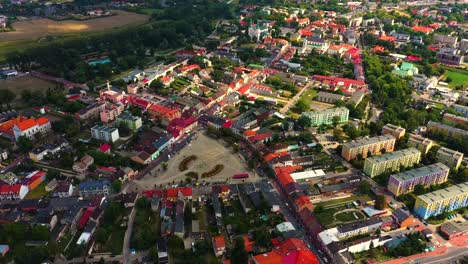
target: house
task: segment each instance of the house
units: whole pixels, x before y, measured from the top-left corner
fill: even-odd
[[[407,211],[402,209],[397,209],[397,210],[393,212],[391,216],[394,220],[395,223],[401,228],[405,228],[413,224],[415,221],[414,217]]]
[[[85,120],[93,119],[97,119],[99,116],[100,112],[104,111],[106,107],[106,102],[97,102],[86,107],[78,111],[75,115],[76,118],[82,121]]]
[[[455,221],[450,221],[452,222],[448,222],[444,223],[440,226],[439,233],[445,238],[450,240],[456,237],[464,236],[464,235],[468,234],[468,222],[459,223]]]
[[[28,186],[19,184],[13,184],[11,185],[7,184],[3,184],[5,185],[0,185],[0,200],[22,200],[26,196],[29,191],[29,190]]]
[[[70,183],[64,182],[60,182],[54,192],[54,195],[60,198],[64,198],[71,197],[73,193],[74,189],[73,185]]]
[[[305,242],[299,239],[295,238],[289,238],[278,244],[273,247],[272,251],[263,254],[257,255],[252,257],[253,263],[258,264],[282,264],[286,263],[295,264],[316,264],[320,263],[316,255],[313,253],[311,251]]]
[[[441,63],[451,65],[460,65],[463,63],[464,59],[464,55],[459,52],[461,51],[455,48],[442,48],[436,53],[436,57]]]
[[[101,99],[107,101],[115,103],[122,101],[124,98],[125,94],[124,92],[119,90],[120,89],[111,88],[111,87],[108,81],[107,84],[107,88],[99,91],[99,95]]]
[[[401,77],[404,77],[413,76],[419,73],[419,71],[417,67],[410,63],[404,62],[400,65],[402,66],[395,66],[394,71],[393,69],[392,73]]]
[[[330,44],[323,39],[321,38],[310,36],[311,37],[306,37],[304,40],[304,46],[309,49],[312,50],[316,49],[315,50],[320,53],[323,53],[327,51],[330,45]]]
[[[226,246],[225,239],[223,235],[217,235],[219,236],[214,236],[212,239],[213,249],[215,256],[218,257],[222,256],[226,251]]]
[[[61,148],[69,144],[67,143],[63,143],[62,145],[52,144],[45,144],[34,149],[29,152],[29,158],[34,161],[40,161],[44,159],[47,155],[52,155],[57,153],[63,149]]]
[[[73,170],[74,171],[78,173],[83,173],[87,170],[90,165],[94,163],[94,158],[88,155],[84,155],[79,161],[74,164],[72,168]]]
[[[453,48],[457,46],[458,42],[458,37],[456,36],[450,36],[438,34],[435,34],[434,37],[434,43],[443,46],[447,47],[451,47]]]
[[[107,179],[103,179],[103,180],[90,181],[82,182],[80,183],[78,188],[80,196],[85,197],[87,197],[99,195],[109,195],[110,189],[110,183]]]
[[[42,117],[37,119],[34,118],[24,119],[18,122],[14,125],[12,129],[15,138],[17,141],[19,137],[24,136],[31,139],[36,133],[40,133],[44,134],[50,131],[51,131],[51,125],[50,121],[46,118]]]
[[[179,110],[166,107],[162,105],[156,104],[152,104],[148,109],[148,113],[153,117],[159,118],[162,122],[162,123],[167,125],[171,121],[182,116]]]

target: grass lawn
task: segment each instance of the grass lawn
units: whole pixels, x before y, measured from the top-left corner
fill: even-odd
[[[378,263],[384,262],[392,259],[392,257],[387,256],[381,248],[376,248],[374,252],[376,253],[372,256],[371,255],[369,251],[365,251],[353,254],[353,255],[355,259],[354,263],[364,263],[364,261],[371,259],[373,259]]]
[[[444,75],[447,82],[448,81],[450,80],[449,85],[450,88],[453,88],[457,86],[461,85],[465,88],[468,87],[468,72],[464,73],[460,72],[449,71]]]
[[[325,208],[327,208],[341,205],[358,200],[360,200],[369,201],[373,199],[370,196],[366,195],[360,195],[356,196],[351,196],[346,198],[331,200],[324,202],[322,202],[315,205],[321,205]]]
[[[39,185],[33,190],[29,192],[28,193],[25,198],[26,199],[39,199],[43,197],[49,193],[45,190],[46,183],[44,182]]]
[[[335,214],[335,218],[339,221],[346,222],[358,220],[366,218],[365,217],[362,212],[358,211],[350,211],[348,212],[343,212],[336,215]],[[357,220],[356,218],[354,215],[358,216],[357,217]]]
[[[301,96],[301,100],[303,100],[309,105],[311,105],[313,100],[316,96],[318,92],[314,89],[309,89]]]
[[[16,94],[16,100],[21,100],[20,95],[22,91],[27,90],[32,91],[30,92],[37,91],[41,91],[45,93],[48,88],[53,88],[56,84],[51,82],[40,79],[30,76],[23,76],[18,78],[7,80],[0,80],[0,87],[5,88],[11,91]],[[2,49],[0,43],[0,50]]]

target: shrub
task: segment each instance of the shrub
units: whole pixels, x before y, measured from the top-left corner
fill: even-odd
[[[190,155],[192,156],[189,156],[183,159],[179,165],[179,170],[182,172],[187,170],[188,168],[188,164],[192,161],[196,160],[198,158],[194,155]]]
[[[224,169],[224,165],[221,164],[217,164],[213,169],[207,172],[202,173],[201,177],[204,178],[206,178],[214,176],[217,174],[218,174]]]

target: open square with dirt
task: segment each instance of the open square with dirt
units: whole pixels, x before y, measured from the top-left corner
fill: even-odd
[[[233,183],[238,182],[242,182],[242,180],[232,180],[233,174],[245,173],[249,173],[249,178],[243,180],[250,181],[254,179],[258,179],[251,170],[247,167],[246,163],[240,155],[231,148],[227,147],[223,141],[211,138],[201,132],[195,136],[193,141],[168,161],[166,170],[163,169],[161,165],[155,168],[151,174],[147,174],[144,178],[135,181],[138,185],[144,189],[158,187],[162,184],[164,186],[168,184],[180,184],[181,181],[185,182],[188,177],[193,183],[196,179],[185,174],[189,173],[196,173],[198,176],[198,182],[224,182],[228,180]],[[222,165],[222,170],[218,173],[213,174],[213,176],[202,178],[202,174],[215,170],[216,165]]]

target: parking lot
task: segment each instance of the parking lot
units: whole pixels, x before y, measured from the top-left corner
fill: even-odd
[[[222,141],[218,141],[207,136],[202,132],[198,132],[192,141],[186,146],[176,153],[167,163],[167,170],[163,169],[162,165],[157,166],[152,172],[148,174],[143,178],[135,182],[144,189],[153,188],[160,185],[164,186],[174,184],[179,184],[187,179],[186,173],[191,172],[198,173],[199,177],[202,173],[212,170],[216,165],[220,164],[224,166],[221,172],[209,178],[199,178],[197,182],[226,182],[227,179],[231,182],[242,182],[242,180],[232,180],[232,175],[240,173],[249,173],[249,178],[243,181],[257,180],[258,178],[246,165],[244,160],[230,148],[226,147]],[[196,159],[187,163],[188,170],[181,172],[179,168],[180,163],[187,157],[195,154]]]

